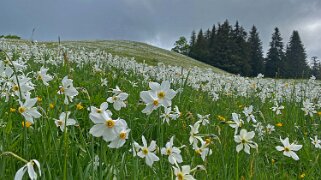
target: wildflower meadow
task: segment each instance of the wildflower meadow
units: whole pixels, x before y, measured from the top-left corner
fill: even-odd
[[[101,48],[91,48],[75,43],[33,43],[25,41],[0,40],[0,86],[1,90],[0,119],[0,179],[171,179],[185,180],[200,179],[318,179],[321,175],[320,169],[321,137],[320,125],[321,115],[321,83],[313,77],[307,80],[288,80],[264,78],[262,74],[254,78],[250,78],[214,72],[210,69],[195,67],[188,68],[164,64],[153,66],[146,63],[137,62],[134,58],[114,56]]]

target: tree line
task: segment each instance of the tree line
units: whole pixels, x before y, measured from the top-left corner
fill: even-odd
[[[311,68],[307,62],[307,56],[302,42],[299,35],[298,31],[293,31],[289,41],[284,49],[282,38],[279,30],[276,26],[274,30],[267,54],[265,58],[263,56],[263,50],[262,45],[257,28],[253,25],[249,33],[237,22],[232,27],[227,19],[223,24],[213,25],[212,29],[207,29],[204,33],[201,28],[198,33],[192,31],[189,43],[187,41],[185,37],[181,37],[176,41],[172,50],[179,53],[184,54],[198,60],[222,69],[228,72],[245,76],[256,76],[260,73],[264,74],[266,77],[291,78],[304,78],[313,75],[319,78],[321,77],[321,66],[319,61],[314,57]]]

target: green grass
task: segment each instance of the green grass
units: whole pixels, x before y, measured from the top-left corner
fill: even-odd
[[[177,105],[182,113],[180,119],[171,121],[170,125],[160,124],[159,114],[163,111],[162,107],[156,110],[149,116],[141,112],[145,106],[140,100],[139,92],[149,90],[148,82],[156,81],[157,77],[151,76],[147,78],[130,70],[126,71],[114,67],[108,62],[102,62],[102,72],[98,73],[92,71],[93,62],[85,63],[83,67],[77,67],[77,62],[70,62],[69,66],[61,64],[56,65],[47,65],[49,74],[55,74],[55,78],[48,87],[44,86],[41,81],[32,78],[32,82],[36,85],[35,90],[31,91],[31,97],[41,97],[42,101],[37,102],[37,106],[42,115],[30,128],[23,128],[21,124],[24,120],[20,113],[10,111],[10,107],[18,110],[19,105],[17,96],[11,97],[9,102],[5,102],[2,96],[0,107],[0,154],[4,152],[12,152],[27,160],[36,159],[41,163],[42,174],[41,179],[111,179],[115,177],[119,179],[170,179],[175,178],[172,168],[166,157],[157,152],[160,161],[154,163],[152,168],[145,164],[145,160],[133,155],[130,151],[133,140],[142,145],[141,136],[145,136],[149,145],[151,140],[155,140],[159,148],[164,147],[170,137],[175,136],[174,145],[178,147],[185,145],[181,150],[184,162],[180,165],[189,165],[193,168],[199,165],[204,165],[207,171],[195,171],[195,179],[296,179],[304,173],[306,179],[317,179],[321,176],[320,150],[313,147],[309,138],[317,134],[320,138],[320,126],[311,124],[319,123],[321,117],[316,114],[312,117],[304,116],[300,103],[289,100],[284,103],[285,108],[279,116],[270,110],[274,103],[268,101],[264,103],[253,93],[250,97],[242,97],[221,91],[217,101],[213,101],[207,92],[196,90],[187,85],[185,81],[188,75],[183,77],[181,82],[170,85],[174,90],[183,89],[173,99],[173,106]],[[117,86],[129,95],[126,103],[128,107],[115,111],[110,103],[109,108],[113,113],[114,120],[119,117],[125,120],[131,130],[129,138],[123,147],[116,149],[110,149],[102,138],[93,137],[88,131],[94,124],[89,118],[89,113],[86,109],[92,105],[97,107],[113,94],[110,89]],[[275,127],[276,131],[269,135],[265,135],[263,140],[259,140],[256,134],[253,140],[258,144],[258,151],[251,149],[251,155],[246,154],[243,150],[238,154],[235,149],[237,145],[234,141],[234,130],[228,125],[233,112],[242,114],[243,107],[254,105],[256,119],[265,125],[270,124],[274,125],[279,122],[283,123],[283,127]],[[210,114],[210,125],[200,127],[200,133],[206,138],[210,138],[212,142],[208,147],[214,152],[203,161],[189,144],[190,126],[198,120],[196,114]],[[18,169],[26,164],[11,156],[1,155],[0,160],[0,179],[12,179]],[[299,162],[284,156],[279,152],[274,147],[281,145],[279,137],[289,137],[291,142],[296,140],[304,147],[297,153],[300,158]],[[107,50],[127,54],[130,50],[114,47],[118,43],[130,46],[131,42],[124,42],[100,41],[98,42],[67,42],[62,44],[69,46],[87,46],[91,49],[101,48]],[[64,96],[57,94],[62,78],[67,75],[73,80],[73,85],[78,88],[79,93],[69,105],[63,104]],[[67,133],[63,133],[55,126],[53,118],[57,119],[61,112],[71,111],[71,117],[77,120],[79,126],[69,126]],[[42,65],[34,56],[26,60],[28,67],[24,72],[38,71]],[[97,169],[92,168],[95,155],[99,157],[100,161]],[[100,78],[108,78],[108,87],[101,87]],[[255,130],[251,123],[246,123],[241,127],[250,131]],[[48,61],[48,56],[44,53],[36,55]],[[58,61],[58,54],[53,53],[49,55]],[[140,52],[135,51],[139,54],[134,57],[143,57],[144,51]],[[80,110],[75,107],[80,103],[85,107]],[[21,55],[21,51],[16,51],[15,60]],[[147,60],[155,56],[146,52]],[[133,87],[131,82],[137,82],[137,87]],[[218,116],[224,117],[226,121],[219,120]],[[147,46],[142,43],[136,46]],[[54,104],[54,108],[50,108],[50,104]],[[219,139],[212,138],[215,134]],[[52,49],[56,45],[51,44]],[[245,120],[243,114],[241,119]],[[0,59],[5,59],[2,55]]]
[[[228,74],[227,72],[196,60],[184,55],[163,49],[144,43],[140,42],[120,40],[102,40],[100,41],[65,41],[61,42],[62,45],[67,47],[80,46],[86,47],[91,50],[98,49],[105,50],[109,53],[123,57],[127,57],[130,58],[134,57],[136,61],[143,63],[144,62],[147,64],[155,66],[159,63],[162,63],[166,65],[181,66],[187,68],[197,67],[204,68],[208,68],[212,70],[217,73],[221,73]],[[43,43],[50,48],[57,46],[57,43]]]

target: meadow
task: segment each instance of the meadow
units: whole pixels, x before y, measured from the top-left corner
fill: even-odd
[[[34,43],[22,41],[11,41],[1,40],[0,45],[0,77],[1,93],[0,116],[0,179],[96,179],[256,179],[319,179],[321,166],[320,158],[321,140],[320,122],[321,114],[321,82],[312,77],[308,80],[294,80],[268,79],[261,75],[255,78],[248,78],[215,71],[208,67],[176,66],[164,62],[159,64],[137,61],[131,57],[113,55],[102,47],[94,46],[90,48],[79,43]]]

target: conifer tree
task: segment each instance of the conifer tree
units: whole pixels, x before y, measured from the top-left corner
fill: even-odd
[[[249,63],[249,49],[248,45],[246,41],[247,34],[242,26],[241,27],[237,21],[236,23],[233,30],[232,29],[232,34],[230,42],[231,54],[230,59],[231,65],[230,72],[238,73],[244,76],[246,76],[250,75],[251,67]]]
[[[231,32],[232,28],[229,23],[227,19],[222,25],[218,24],[218,28],[216,36],[216,47],[213,52],[215,60],[215,66],[224,70],[229,71],[232,65],[233,66],[229,60],[231,55],[231,50],[230,46],[231,40]]]
[[[280,77],[280,75],[284,73],[283,70],[284,72],[283,66],[284,68],[284,59],[283,44],[282,40],[281,35],[278,28],[276,27],[273,34],[272,35],[272,40],[270,43],[270,48],[268,51],[266,60],[265,71],[265,75],[268,77]]]
[[[190,57],[195,58],[196,57],[195,48],[196,38],[196,34],[194,30],[193,30],[191,34],[190,44],[190,48],[189,55]]]
[[[207,47],[207,43],[203,33],[202,29],[200,29],[199,33],[198,33],[196,42],[194,46],[194,48],[195,58],[201,61],[206,62],[207,53],[208,53]]]
[[[211,33],[210,29],[206,29],[208,30],[206,31],[204,37],[206,40],[207,41],[209,41],[211,37]]]
[[[285,60],[286,66],[286,77],[295,78],[307,77],[309,74],[309,68],[306,61],[307,56],[306,55],[305,50],[301,41],[298,31],[293,31],[293,32],[287,47],[285,56],[286,56]]]
[[[248,40],[249,48],[249,63],[251,67],[252,70],[250,75],[252,76],[256,76],[260,73],[264,74],[264,60],[263,56],[262,43],[259,37],[259,33],[257,32],[257,28],[253,25],[252,30],[251,28],[250,35]]]
[[[209,54],[208,55],[208,63],[211,65],[215,66],[217,64],[215,54],[214,54],[216,51],[217,46],[216,39],[216,27],[217,26],[213,25],[210,38],[209,40],[208,47]]]

